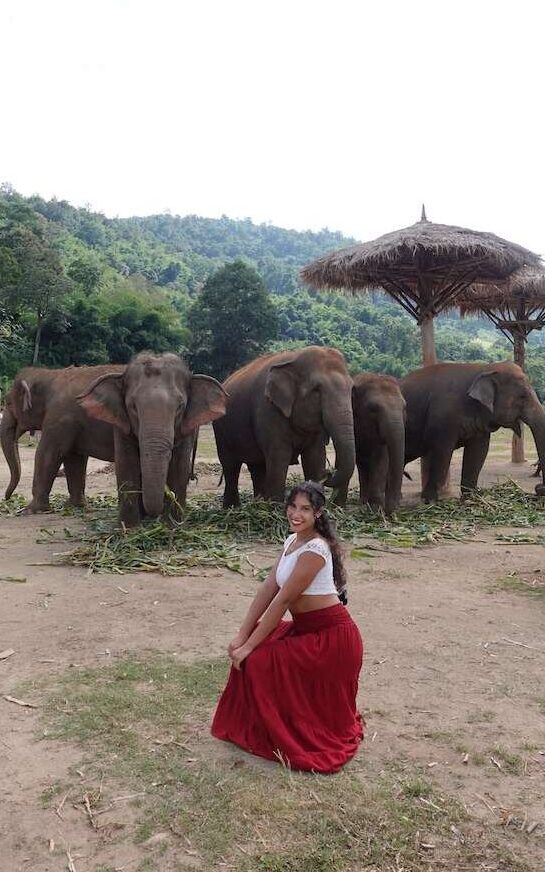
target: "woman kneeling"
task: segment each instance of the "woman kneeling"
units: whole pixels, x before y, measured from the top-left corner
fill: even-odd
[[[287,502],[287,517],[292,533],[285,541],[283,551],[253,601],[238,633],[227,649],[233,666],[213,719],[212,734],[217,738],[233,742],[253,754],[283,763],[291,768],[326,773],[336,772],[354,755],[363,736],[363,721],[356,707],[358,680],[363,658],[363,644],[359,630],[346,609],[346,578],[338,542],[325,508],[325,496],[321,486],[313,482],[305,482],[291,489]],[[293,621],[281,620],[289,608]]]

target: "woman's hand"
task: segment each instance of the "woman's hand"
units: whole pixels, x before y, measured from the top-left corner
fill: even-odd
[[[232,664],[235,669],[240,670],[241,666],[243,662],[253,649],[247,644],[243,644],[243,645],[235,649],[229,654]]]
[[[233,651],[239,648],[244,645],[248,638],[248,636],[240,631],[239,631],[232,641],[229,643],[227,651],[230,658],[233,652]]]

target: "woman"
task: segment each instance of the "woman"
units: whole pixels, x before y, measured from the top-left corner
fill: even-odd
[[[219,702],[212,726],[212,734],[217,738],[231,741],[253,754],[282,762],[291,768],[327,773],[336,772],[354,755],[363,736],[363,721],[355,705],[364,646],[359,631],[342,602],[346,603],[346,579],[338,542],[325,508],[325,497],[321,485],[306,481],[291,490],[287,502],[287,517],[292,533],[285,541],[282,554],[259,589],[237,634],[228,647],[232,667],[228,682]],[[288,608],[293,618],[292,622],[281,621]]]

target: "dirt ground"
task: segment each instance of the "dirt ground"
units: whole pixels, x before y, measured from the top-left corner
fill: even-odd
[[[545,869],[545,602],[494,587],[498,580],[517,570],[524,579],[545,571],[542,546],[500,543],[495,530],[485,530],[472,541],[395,552],[377,551],[374,560],[349,560],[350,609],[365,637],[366,653],[359,700],[367,722],[367,733],[356,763],[370,778],[391,762],[418,767],[432,783],[464,804],[475,826],[493,832],[535,871]],[[39,801],[52,784],[69,782],[68,770],[81,760],[81,749],[38,737],[39,709],[24,708],[6,700],[27,680],[60,674],[75,664],[97,666],[131,652],[158,650],[184,659],[222,655],[255,590],[255,579],[226,571],[206,570],[201,576],[169,578],[147,574],[88,576],[85,569],[47,564],[64,545],[44,540],[39,531],[78,527],[79,519],[48,515],[0,518],[0,576],[25,576],[26,583],[0,582],[0,651],[13,647],[15,654],[0,662],[0,819],[1,869],[5,872],[56,872],[67,868],[68,849],[79,872],[94,872],[102,867],[133,870],[143,854],[130,838],[103,844],[82,812],[67,801],[60,816]],[[504,444],[487,462],[481,486],[511,476],[527,490],[533,490],[530,465],[512,466]],[[114,493],[114,476],[97,472],[105,464],[91,460],[88,494]],[[23,477],[18,492],[29,495],[34,451],[23,447]],[[405,501],[417,499],[419,466],[412,464],[414,482],[405,482]],[[275,548],[256,545],[253,560],[262,565],[270,564]],[[202,474],[196,488],[216,490],[217,474]],[[130,824],[131,809],[120,797],[116,819]],[[451,486],[456,492],[461,458],[455,457]],[[3,492],[8,474],[3,457],[0,463],[0,487]],[[65,479],[57,479],[54,491],[65,492]],[[64,850],[49,854],[49,839]],[[522,824],[538,824],[529,835]],[[198,459],[212,461],[208,448]],[[216,753],[232,753],[223,745]]]

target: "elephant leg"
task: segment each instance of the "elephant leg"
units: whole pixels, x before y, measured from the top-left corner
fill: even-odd
[[[285,497],[286,482],[287,474],[290,463],[292,452],[289,446],[284,447],[280,446],[270,451],[266,458],[266,474],[265,497],[278,502],[283,502]]]
[[[369,458],[369,464],[368,487],[367,500],[370,506],[375,509],[385,509],[385,499],[386,483],[388,472],[388,454],[386,446],[379,446],[373,450]]]
[[[236,507],[240,505],[240,497],[238,487],[239,478],[242,462],[223,459],[222,464],[225,482],[223,501],[223,508]]]
[[[489,450],[490,434],[481,434],[464,445],[462,466],[461,485],[461,489],[462,497],[469,492],[477,487],[478,478],[483,465]]]
[[[75,507],[83,507],[85,502],[86,467],[87,468],[88,455],[83,455],[72,453],[68,453],[63,459],[69,496],[68,503]]]
[[[179,520],[182,514],[181,510],[186,503],[187,489],[191,471],[192,455],[196,434],[191,433],[177,444],[173,450],[167,477],[167,486],[174,494],[176,502],[165,501],[164,517]]]
[[[357,467],[359,483],[359,488],[360,502],[362,505],[366,504],[368,500],[369,478],[369,465],[366,457],[364,460],[360,455],[357,460]]]
[[[421,496],[425,502],[435,502],[438,500],[439,490],[447,475],[454,449],[454,445],[445,444],[441,444],[441,437],[437,436],[437,441],[432,451],[425,455],[427,459],[429,473],[427,481],[422,490]]]
[[[305,479],[313,481],[320,482],[324,480],[326,476],[326,447],[322,439],[317,439],[301,451],[301,462]]]
[[[252,479],[254,498],[264,497],[266,485],[266,468],[265,464],[248,464],[248,468]]]
[[[24,509],[24,514],[30,514],[49,511],[50,507],[49,499],[51,490],[63,458],[63,451],[54,435],[47,431],[42,433],[42,437],[36,450],[32,489],[32,500]]]
[[[398,509],[401,499],[401,484],[396,471],[395,461],[393,464],[390,450],[386,446],[385,451],[387,462],[385,473],[385,498],[384,507],[386,515],[392,515]]]
[[[140,456],[136,440],[132,437],[126,437],[116,426],[114,430],[115,464],[119,507],[118,511],[120,523],[128,527],[136,526],[141,520],[143,515],[141,473],[140,468]]]

